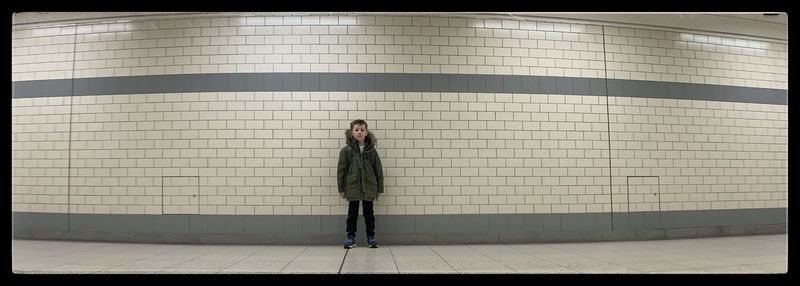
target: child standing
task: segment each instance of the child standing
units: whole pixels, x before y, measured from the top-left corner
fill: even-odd
[[[349,249],[355,247],[356,227],[360,201],[363,206],[363,214],[366,226],[367,242],[370,248],[376,248],[380,245],[375,239],[375,219],[373,213],[373,203],[383,192],[383,175],[381,162],[375,146],[377,140],[373,133],[369,132],[367,123],[363,120],[359,119],[351,122],[350,127],[345,133],[346,137],[346,146],[341,149],[338,162],[337,175],[338,192],[341,198],[349,201],[347,224],[347,236],[343,247]]]

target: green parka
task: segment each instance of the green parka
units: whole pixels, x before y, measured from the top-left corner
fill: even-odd
[[[341,149],[339,156],[337,172],[337,183],[339,193],[344,192],[348,201],[361,200],[372,201],[378,198],[384,191],[382,165],[377,151],[375,147],[377,140],[371,131],[364,139],[365,147],[362,153],[350,129],[345,131],[346,139],[346,146]]]

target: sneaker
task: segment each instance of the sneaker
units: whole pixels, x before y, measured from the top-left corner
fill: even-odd
[[[348,236],[344,243],[344,248],[346,249],[350,249],[356,246],[355,237],[349,236]]]
[[[369,237],[367,241],[369,248],[377,248],[379,247],[379,243],[373,238],[375,237]]]

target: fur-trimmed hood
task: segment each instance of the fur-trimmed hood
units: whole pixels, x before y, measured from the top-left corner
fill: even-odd
[[[368,131],[364,141],[365,141],[365,145],[376,145],[377,141],[377,138],[375,137],[373,132],[369,131]],[[346,144],[348,145],[355,144],[356,141],[353,134],[351,129],[347,129],[345,132],[346,138]]]

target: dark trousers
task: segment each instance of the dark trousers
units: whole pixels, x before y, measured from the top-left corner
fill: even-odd
[[[357,228],[357,221],[359,209],[359,201],[349,201],[348,215],[346,220],[347,224],[347,228],[346,229],[348,236],[355,236]],[[365,220],[367,237],[371,237],[375,235],[374,228],[375,230],[375,219],[373,209],[373,202],[364,200],[360,202],[362,202],[364,208],[363,215]]]

